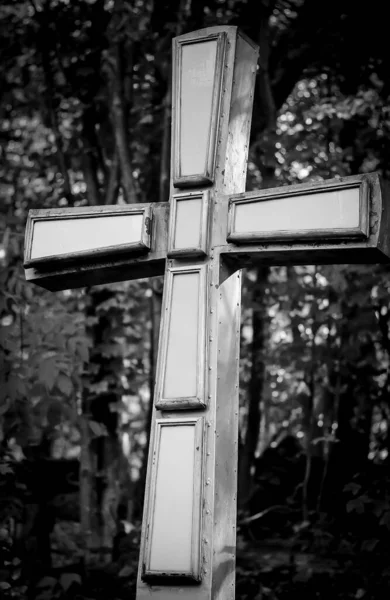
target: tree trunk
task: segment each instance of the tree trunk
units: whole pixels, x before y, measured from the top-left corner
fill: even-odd
[[[114,536],[116,532],[117,508],[120,497],[118,489],[120,477],[120,451],[117,430],[117,415],[116,406],[121,397],[122,389],[119,377],[123,371],[123,358],[120,352],[107,352],[116,344],[115,337],[123,325],[123,308],[117,303],[111,303],[116,296],[116,292],[109,288],[99,287],[89,290],[89,304],[87,308],[87,316],[91,323],[89,329],[92,345],[88,367],[88,379],[85,383],[83,403],[81,468],[80,473],[80,498],[82,530],[86,541],[86,564],[104,563],[110,560]]]
[[[251,374],[248,393],[248,407],[245,437],[240,452],[239,461],[238,506],[243,509],[251,498],[253,479],[252,474],[259,436],[261,415],[260,406],[263,390],[265,370],[264,359],[264,347],[267,317],[265,298],[265,289],[267,285],[269,271],[269,267],[259,266],[256,272],[256,280],[253,290],[253,307],[252,322],[253,334],[251,350]]]
[[[95,502],[93,494],[94,484],[93,486],[94,473],[93,456],[91,452],[91,432],[89,426],[88,407],[88,401],[86,398],[83,403],[83,412],[80,423],[81,435],[80,474],[80,491],[79,495],[80,505],[80,521],[83,544],[83,558],[86,566],[93,564],[95,555],[95,549],[100,545],[95,536]]]
[[[333,445],[329,460],[329,470],[328,481],[332,481],[332,489],[330,495],[331,507],[342,519],[344,512],[344,501],[342,493],[345,486],[357,472],[364,473],[367,465],[369,451],[372,420],[373,402],[376,386],[373,376],[372,366],[376,360],[376,352],[373,340],[368,338],[365,344],[358,339],[359,325],[362,310],[368,310],[360,305],[352,303],[348,299],[342,304],[343,314],[343,323],[340,334],[340,355],[344,360],[340,360],[339,387],[339,400],[337,408],[337,443]],[[360,283],[351,278],[345,297],[352,298]],[[355,353],[355,348],[359,348],[359,353]]]

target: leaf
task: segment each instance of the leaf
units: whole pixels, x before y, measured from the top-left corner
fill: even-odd
[[[362,545],[362,551],[368,552],[372,552],[376,547],[378,545],[379,541],[378,539],[372,539],[368,540],[365,540]]]
[[[133,567],[130,565],[125,565],[120,571],[118,575],[120,577],[129,577],[133,575],[134,571]]]
[[[52,589],[57,583],[57,579],[53,577],[49,576],[44,576],[43,578],[39,580],[36,586],[39,589],[45,589],[49,588]]]
[[[375,515],[375,516],[380,517],[386,510],[388,506],[386,502],[378,501],[377,501],[374,503],[373,512]]]
[[[39,379],[44,383],[48,390],[52,389],[56,380],[58,372],[56,363],[54,358],[49,358],[42,361],[39,366]]]
[[[9,408],[11,403],[11,399],[8,397],[0,404],[0,416],[1,416],[6,413]]]
[[[309,581],[311,579],[312,575],[312,569],[310,568],[306,568],[308,569],[303,569],[297,572],[297,574],[293,577],[294,582],[300,582],[305,583]]]
[[[7,590],[11,588],[11,585],[7,582],[0,582],[0,590]]]
[[[390,511],[386,511],[383,515],[380,521],[380,525],[384,525],[385,526],[390,530]]]
[[[8,381],[8,392],[12,400],[22,397],[26,394],[26,387],[25,383],[18,374],[14,373],[10,377]]]
[[[349,501],[346,506],[347,513],[348,512],[356,512],[361,515],[364,511],[364,503],[360,498]]]
[[[68,376],[63,373],[61,373],[58,378],[57,381],[57,385],[60,391],[67,396],[70,396],[73,390],[73,384],[71,380]]]
[[[49,400],[46,416],[48,424],[53,428],[57,426],[61,421],[63,413],[63,405],[64,403],[54,398]]]
[[[59,581],[62,588],[66,591],[70,588],[72,584],[76,583],[80,585],[82,583],[80,574],[74,573],[63,573],[61,576]]]
[[[107,436],[107,431],[104,425],[101,424],[96,421],[90,420],[89,422],[89,426],[94,435],[97,437]]]
[[[343,492],[344,491],[350,491],[355,497],[361,490],[361,485],[358,484],[354,482],[351,482],[344,486]]]
[[[138,123],[139,125],[150,124],[153,122],[153,118],[151,114],[146,114],[145,116],[140,119]]]
[[[78,340],[76,348],[77,353],[83,362],[88,362],[89,360],[89,350],[88,348],[89,344],[87,339],[79,338],[78,339]]]
[[[13,469],[11,468],[9,464],[5,463],[0,463],[0,475],[5,476],[3,475],[11,474],[13,473]]]

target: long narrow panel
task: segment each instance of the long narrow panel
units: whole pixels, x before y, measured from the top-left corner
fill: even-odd
[[[200,577],[199,550],[200,546],[200,505],[202,446],[202,418],[196,419],[161,419],[157,420],[150,502],[148,514],[148,536],[145,549],[144,578],[153,577],[186,577],[198,581]]]
[[[197,407],[204,404],[204,374],[205,366],[204,337],[205,299],[205,266],[181,267],[169,269],[163,316],[165,320],[163,327],[163,349],[159,356],[158,371],[162,374],[162,378],[158,377],[159,387],[157,393],[157,407],[165,409]]]
[[[182,93],[180,118],[181,124],[180,140],[181,174],[185,176],[204,172],[206,166],[208,145],[208,140],[212,110],[213,87],[215,72],[217,41],[215,40],[184,45],[182,49],[181,84]]]
[[[174,185],[178,187],[195,186],[213,182],[214,176],[215,147],[221,91],[221,84],[225,37],[224,33],[199,36],[174,44],[175,65],[174,76],[176,126],[174,132]]]
[[[290,195],[279,191],[273,196],[268,189],[268,194],[263,196],[260,191],[257,199],[253,193],[246,199],[231,199],[231,207],[229,241],[235,242],[266,239],[268,241],[305,238],[307,239],[320,237],[324,239],[334,238],[367,237],[368,214],[367,216],[368,199],[365,187],[360,182],[354,186],[315,190],[311,193],[305,190],[300,194],[296,192]]]
[[[46,256],[91,250],[139,241],[140,237],[143,218],[141,214],[131,215],[100,216],[98,220],[95,218],[48,220],[39,221],[35,223],[31,254],[31,258],[41,258]]]
[[[73,209],[73,213],[68,209],[46,210],[36,210],[30,211],[26,233],[26,243],[25,266],[42,265],[53,262],[63,262],[83,258],[93,259],[96,255],[100,256],[133,251],[147,251],[150,247],[150,208],[106,207],[89,207],[81,210]]]

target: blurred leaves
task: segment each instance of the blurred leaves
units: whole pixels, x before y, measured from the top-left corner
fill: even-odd
[[[390,147],[389,68],[385,10],[377,0],[368,7],[356,3],[330,2],[323,7],[307,1],[190,2],[108,1],[17,0],[1,2],[0,129],[0,477],[0,541],[3,554],[11,552],[13,523],[22,519],[24,489],[14,470],[35,452],[78,459],[81,445],[81,410],[85,399],[113,391],[116,397],[104,417],[87,413],[86,422],[92,445],[107,442],[111,434],[103,420],[114,416],[131,484],[139,477],[145,443],[153,351],[150,339],[151,291],[146,281],[123,283],[98,288],[50,293],[25,282],[22,263],[24,230],[28,209],[124,201],[122,173],[118,167],[117,136],[112,117],[113,83],[116,79],[123,102],[129,164],[137,201],[167,200],[162,163],[170,151],[163,142],[171,116],[168,110],[171,36],[196,28],[222,23],[238,24],[251,38],[259,40],[264,14],[271,14],[260,41],[263,62],[268,51],[269,64],[259,70],[248,172],[248,189],[321,179],[377,170],[388,176]],[[270,449],[284,451],[271,470],[253,470],[255,514],[276,505],[278,493],[290,502],[285,519],[302,546],[321,545],[348,557],[384,553],[390,520],[389,500],[382,468],[388,468],[390,407],[389,270],[386,264],[272,267],[264,291],[266,342],[260,351],[265,367],[265,388],[259,391],[262,421],[256,461]],[[342,587],[342,575],[337,570],[317,576],[306,559],[284,551],[276,565],[258,564],[247,548],[246,565],[238,564],[237,596],[241,598],[287,598],[299,596],[333,598],[336,582]],[[337,504],[325,496],[339,487],[339,521],[346,525],[342,533],[324,535],[321,513],[311,506],[308,519],[300,518],[301,486],[284,495],[283,482],[299,470],[302,456],[328,465],[317,506]],[[240,436],[245,434],[252,360],[253,312],[260,303],[250,269],[243,282]],[[387,576],[384,567],[371,563],[367,580],[359,580],[362,565],[355,567],[346,561],[346,577],[353,581],[344,598],[378,598]],[[81,579],[76,572],[43,578],[38,582],[36,598],[69,597]],[[137,556],[117,565],[120,580],[134,580],[139,546],[131,540]],[[26,597],[26,588],[10,575],[0,586],[6,597]],[[278,112],[276,123],[264,122],[263,91],[273,95]],[[280,443],[289,436],[294,440],[296,455]],[[275,532],[283,519],[278,512],[271,529]],[[105,596],[113,597],[111,578]],[[269,88],[265,88],[263,74],[269,75]],[[259,496],[266,506],[255,506]],[[124,492],[133,499],[133,487]]]

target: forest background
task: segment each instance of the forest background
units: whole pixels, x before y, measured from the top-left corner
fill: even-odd
[[[374,171],[390,178],[390,65],[386,3],[374,0],[367,4],[346,0],[3,0],[0,5],[1,40],[0,85],[0,371],[0,593],[5,598],[130,599],[134,594],[162,290],[161,278],[54,293],[47,292],[24,282],[22,259],[27,211],[32,208],[167,201],[170,169],[171,37],[209,25],[236,24],[260,46],[247,184],[247,190]],[[245,271],[242,306],[237,581],[237,599],[358,598],[377,600],[388,597],[390,534],[390,405],[389,266],[314,266],[259,268]]]

